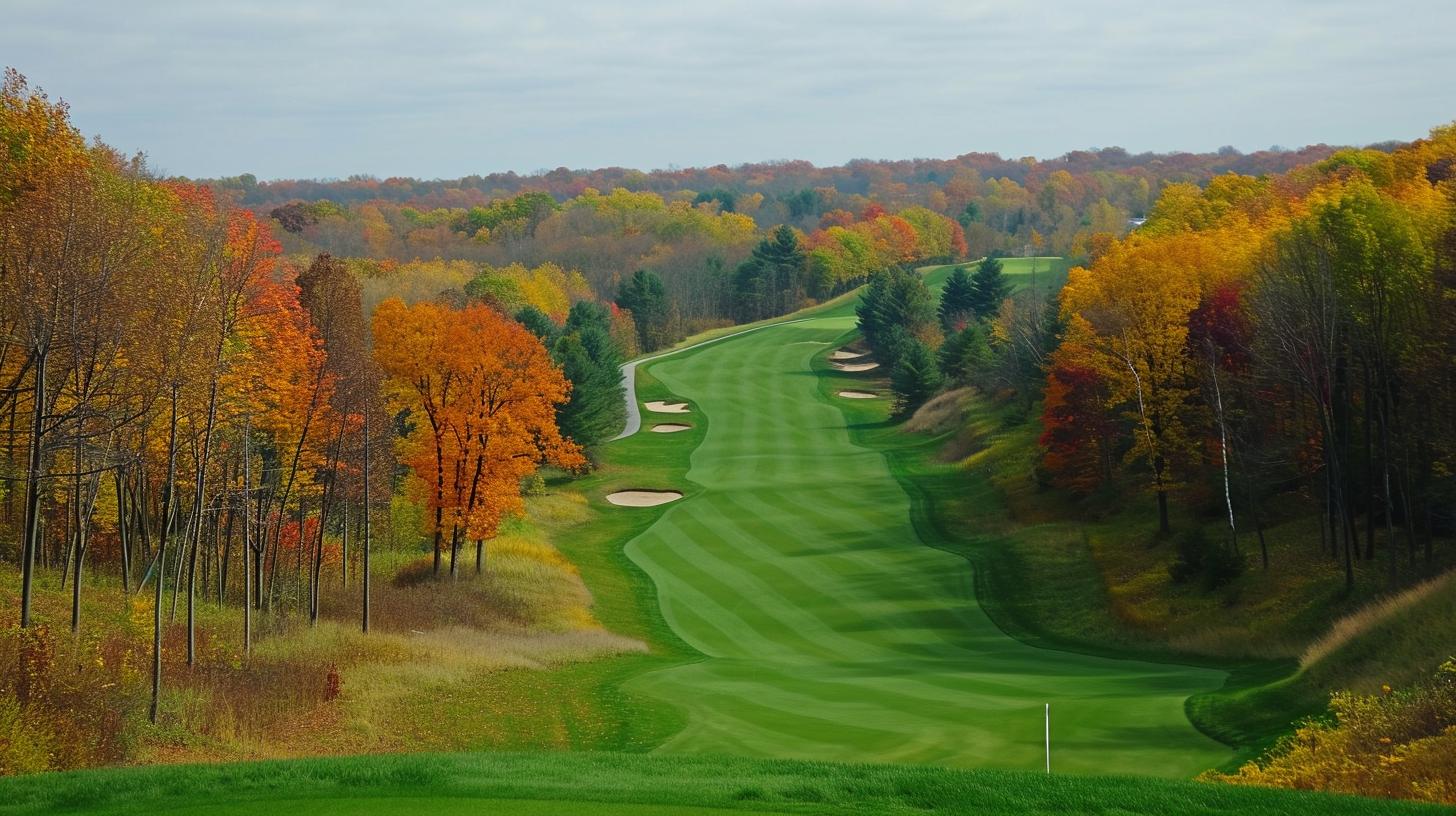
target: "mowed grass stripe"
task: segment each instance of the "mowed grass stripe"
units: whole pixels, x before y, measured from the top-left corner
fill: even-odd
[[[940,625],[969,625],[974,619],[974,603],[966,601],[969,575],[959,572],[933,572],[934,562],[939,562],[942,554],[922,548],[917,551],[898,547],[888,547],[883,525],[872,523],[875,513],[870,497],[860,497],[861,507],[852,513],[835,508],[830,501],[815,501],[797,505],[799,520],[809,529],[796,543],[796,548],[779,551],[793,560],[795,568],[805,561],[814,564],[834,563],[840,567],[822,574],[846,581],[873,580],[877,585],[875,595],[905,613],[916,603],[922,603],[940,619]],[[749,512],[766,513],[784,501],[781,494],[761,499],[755,494],[734,494],[727,499]],[[935,595],[957,598],[957,604],[938,604]],[[927,581],[943,584],[927,593]],[[914,535],[907,528],[901,535]],[[830,497],[837,503],[841,497]]]
[[[862,624],[866,615],[875,615],[876,609],[849,602],[846,598],[863,597],[864,593],[836,592],[847,584],[875,580],[875,564],[861,554],[853,553],[847,558],[824,554],[786,556],[764,543],[768,530],[759,530],[756,536],[738,520],[755,518],[748,513],[771,511],[773,502],[745,502],[743,494],[732,494],[726,502],[712,503],[698,513],[693,526],[681,528],[697,542],[717,536],[716,530],[728,530],[733,536],[727,548],[753,576],[757,585],[774,593],[760,598],[759,602],[777,617],[796,615],[801,610],[811,610],[820,623],[838,635],[842,631],[853,631],[858,639],[850,641],[855,647],[838,655],[842,659],[858,658],[924,657],[920,652],[902,647],[909,631],[922,631],[945,646],[952,642],[930,630],[867,628]],[[866,633],[891,635],[878,642],[884,654],[876,655],[864,637]],[[888,613],[898,612],[903,603],[884,599],[878,605],[889,607]],[[704,554],[721,561],[722,554]]]
[[[736,601],[719,601],[727,594],[713,577],[698,565],[687,562],[671,547],[645,542],[639,545],[635,543],[627,549],[628,555],[657,580],[664,617],[679,635],[694,648],[708,656],[737,656],[744,653],[765,654],[784,649],[783,634],[776,625],[768,632],[759,632],[747,618],[732,611]]]
[[[707,732],[731,739],[734,744],[758,744],[757,753],[780,753],[794,745],[793,753],[816,753],[847,758],[865,750],[890,755],[919,740],[924,732],[944,727],[944,721],[925,716],[913,717],[878,706],[836,705],[821,700],[804,689],[798,692],[788,691],[799,686],[781,681],[771,670],[764,678],[773,682],[721,678],[712,667],[701,666],[694,683],[700,692],[691,706],[698,713],[712,715],[693,718],[690,729],[663,747],[694,753],[733,753],[725,746],[703,738]]]
[[[908,499],[880,454],[855,446],[835,398],[822,395],[810,362],[834,340],[853,324],[848,314],[766,329],[652,363],[651,374],[707,418],[707,431],[692,454],[687,478],[704,489],[674,507],[628,545],[627,552],[656,581],[668,624],[708,659],[636,677],[627,687],[682,706],[690,724],[660,750],[686,753],[739,752],[776,757],[924,762],[1033,769],[1042,763],[1042,704],[1053,703],[1054,764],[1062,770],[1190,775],[1225,759],[1227,750],[1195,731],[1182,713],[1187,696],[1221,684],[1222,672],[1129,662],[1035,649],[1003,635],[977,605],[971,571],[965,560],[926,546],[915,536]],[[655,444],[684,444],[667,436]]]
[[[778,678],[768,674],[763,683],[723,686],[704,667],[691,678],[702,692],[689,707],[691,726],[664,746],[662,750],[685,753],[742,753],[747,746],[756,754],[818,754],[845,762],[869,751],[889,761],[939,762],[949,764],[975,764],[988,758],[985,754],[972,754],[976,746],[995,744],[1007,738],[1003,724],[989,721],[984,725],[930,716],[907,718],[900,712],[864,705],[837,710],[816,703],[812,695],[787,695],[783,691],[794,678]],[[1039,752],[1029,746],[1017,752],[1021,762],[1032,762]],[[1033,737],[1035,729],[1028,727],[1022,737]]]
[[[741,666],[723,667],[714,662],[700,666],[700,671],[713,673],[709,686],[716,689],[732,687],[741,691],[738,696],[761,700],[791,700],[793,706],[786,710],[795,715],[807,710],[824,719],[873,727],[886,732],[913,733],[965,719],[954,714],[1001,710],[1022,692],[1004,683],[972,689],[964,685],[954,693],[883,672],[876,676],[852,671],[825,671],[823,664],[792,664],[754,665],[750,671]],[[874,690],[873,705],[866,705],[866,689]],[[794,694],[785,693],[784,688],[794,689]]]
[[[732,528],[712,532],[700,523],[694,526],[695,535],[664,518],[664,536],[672,536],[669,543],[660,540],[649,546],[658,548],[652,560],[660,567],[673,570],[680,579],[694,587],[694,596],[710,604],[723,615],[737,618],[756,631],[777,633],[778,637],[766,651],[760,642],[750,649],[735,649],[732,644],[714,656],[772,656],[764,651],[813,654],[825,659],[846,659],[863,650],[861,642],[841,636],[815,615],[807,605],[795,605],[741,560],[719,559],[702,546],[703,538],[714,538],[725,548],[724,537],[733,536]],[[814,592],[809,584],[789,588],[807,596]]]
[[[923,585],[913,585],[898,578],[899,573],[862,550],[851,550],[840,556],[820,552],[780,555],[775,560],[762,538],[742,539],[736,549],[759,577],[771,583],[780,598],[777,604],[765,598],[765,605],[772,603],[776,608],[796,605],[811,608],[815,616],[835,632],[852,634],[860,645],[853,652],[840,654],[841,659],[920,659],[935,656],[945,657],[947,650],[956,649],[958,630],[964,623],[955,610],[938,610],[933,599],[926,599]],[[704,525],[729,522],[714,510],[702,511]],[[759,503],[742,503],[743,509],[770,506]],[[886,627],[883,623],[893,618],[903,625]],[[873,594],[864,591],[866,584],[877,584]],[[810,587],[796,594],[795,587]],[[764,537],[772,531],[762,528]],[[940,619],[932,623],[931,615]]]

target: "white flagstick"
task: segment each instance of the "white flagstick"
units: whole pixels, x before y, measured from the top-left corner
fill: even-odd
[[[1050,727],[1049,702],[1045,706],[1045,733],[1046,773],[1050,774]]]

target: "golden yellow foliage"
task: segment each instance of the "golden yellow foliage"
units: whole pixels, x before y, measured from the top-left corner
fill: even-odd
[[[1208,773],[1204,778],[1223,782],[1401,798],[1456,804],[1456,659],[1446,661],[1428,684],[1409,691],[1393,691],[1386,685],[1378,695],[1359,695],[1343,692],[1332,695],[1330,706],[1334,722],[1307,722],[1262,760],[1248,763],[1232,774]]]

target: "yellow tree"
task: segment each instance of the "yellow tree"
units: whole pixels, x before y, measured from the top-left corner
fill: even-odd
[[[1151,475],[1151,488],[1157,496],[1160,532],[1169,531],[1168,493],[1177,487],[1176,466],[1194,460],[1199,455],[1190,415],[1195,409],[1198,383],[1187,349],[1189,316],[1200,302],[1204,281],[1230,274],[1244,261],[1219,246],[1228,236],[1197,233],[1180,233],[1160,238],[1133,237],[1113,245],[1091,269],[1072,269],[1060,303],[1067,324],[1065,346],[1082,350],[1080,363],[1096,371],[1107,384],[1109,406],[1125,409],[1136,430],[1127,459],[1146,462]]]

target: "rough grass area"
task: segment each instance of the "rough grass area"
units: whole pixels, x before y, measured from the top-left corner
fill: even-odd
[[[344,758],[226,765],[138,768],[0,780],[0,814],[224,814],[318,813],[375,816],[402,814],[687,814],[995,814],[1001,816],[1305,816],[1396,816],[1449,813],[1448,809],[1401,802],[1147,778],[1052,776],[1036,773],[955,770],[918,766],[850,765],[720,757],[673,757],[614,754],[500,753]]]
[[[50,572],[41,573],[36,596],[37,630],[0,630],[0,665],[17,666],[22,648],[31,654],[32,677],[0,676],[4,697],[30,701],[12,717],[0,717],[0,771],[16,772],[128,762],[166,762],[471,747],[569,747],[578,722],[601,720],[598,698],[584,691],[557,705],[539,700],[532,685],[516,676],[564,672],[585,661],[645,653],[643,640],[613,633],[599,622],[577,567],[551,543],[586,524],[595,515],[582,495],[558,491],[529,499],[529,520],[510,523],[499,538],[489,542],[483,572],[477,575],[472,554],[457,579],[429,577],[429,560],[415,547],[378,548],[373,585],[371,634],[358,631],[359,575],[347,589],[334,576],[322,593],[323,619],[314,627],[299,615],[256,614],[254,652],[243,655],[241,609],[216,604],[214,593],[198,599],[198,661],[185,664],[185,596],[164,634],[163,694],[158,725],[146,722],[152,592],[126,597],[112,575],[87,576],[80,637],[69,636],[69,595]],[[9,566],[0,569],[0,605],[14,606],[18,573]],[[455,699],[469,706],[441,705]]]
[[[938,434],[961,428],[964,419],[965,403],[972,393],[970,388],[958,388],[939,394],[917,409],[914,414],[901,425],[903,432]]]
[[[1416,647],[1399,650],[1404,653],[1412,651],[1436,654],[1444,648],[1456,652],[1456,642],[1452,642],[1440,626],[1412,625],[1412,618],[1429,620],[1456,619],[1456,570],[1372,603],[1339,620],[1320,638],[1306,648],[1300,657],[1300,668],[1305,671],[1311,671],[1349,651],[1362,641],[1369,642],[1378,634],[1380,642],[1388,644],[1392,638],[1412,637],[1433,640],[1431,647]],[[1407,678],[1387,675],[1379,680],[1401,682]]]

